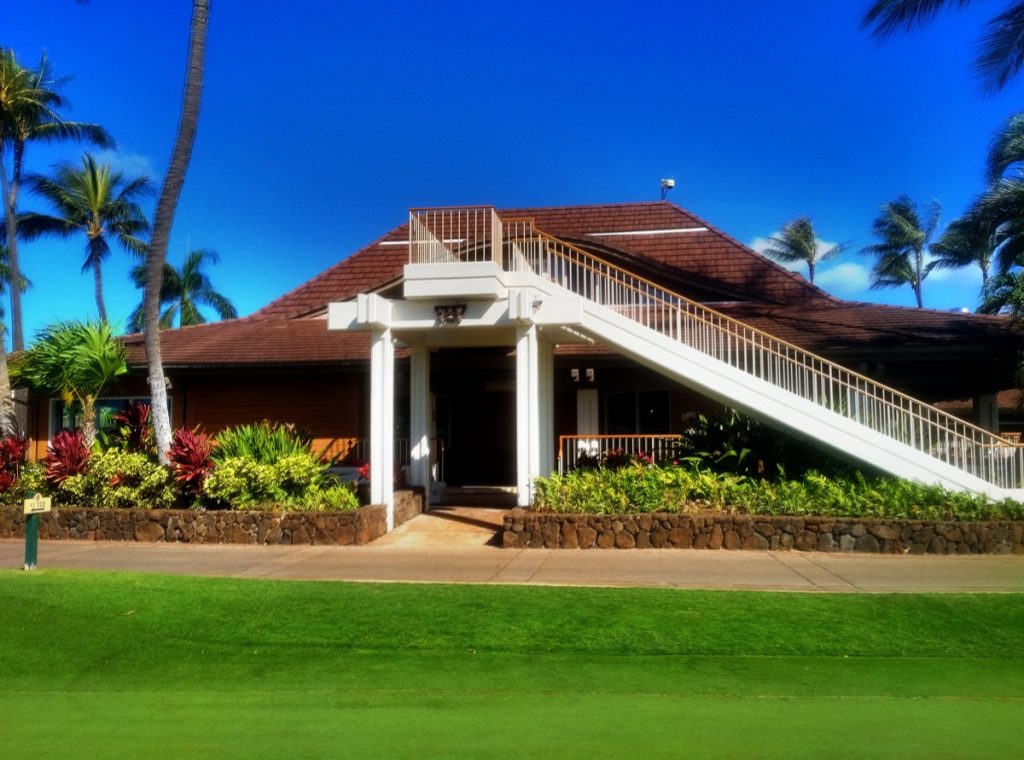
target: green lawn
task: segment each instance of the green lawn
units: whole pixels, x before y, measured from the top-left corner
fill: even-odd
[[[1024,595],[822,595],[652,590],[279,582],[42,570],[0,572],[0,757],[29,758],[581,757],[585,758],[656,757],[1017,757],[1024,705]]]

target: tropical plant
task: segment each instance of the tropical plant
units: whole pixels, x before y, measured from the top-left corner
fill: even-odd
[[[22,467],[25,463],[29,446],[29,442],[27,438],[16,436],[7,436],[0,440],[0,492],[7,492],[19,478]]]
[[[717,414],[699,415],[683,437],[677,452],[677,459],[707,470],[726,473],[733,473],[756,478],[773,478],[785,473],[798,476],[812,469],[822,470],[830,474],[849,470],[849,463],[816,445],[765,425],[751,417],[731,409],[727,409]]]
[[[59,91],[66,80],[56,78],[45,54],[36,69],[27,69],[19,63],[11,49],[0,49],[0,179],[11,282],[21,282],[21,272],[17,243],[18,212],[17,205],[23,174],[26,148],[29,143],[68,140],[93,143],[101,147],[113,147],[113,140],[103,128],[93,124],[69,121],[60,113],[68,104]],[[21,290],[12,287],[10,294],[13,348],[18,351],[24,348],[21,301]],[[11,154],[11,172],[8,176],[6,154]]]
[[[193,0],[185,84],[181,110],[174,147],[157,203],[149,248],[146,257],[146,280],[143,303],[143,324],[151,402],[153,406],[153,424],[158,457],[166,463],[171,441],[171,430],[160,344],[160,295],[172,223],[189,162],[198,125],[204,68],[206,39],[210,9],[210,0]]]
[[[845,250],[847,244],[841,243],[826,248],[817,236],[811,219],[804,215],[784,224],[779,234],[770,238],[768,247],[764,250],[764,254],[777,261],[788,264],[803,263],[808,266],[808,279],[813,285],[817,264],[835,258]]]
[[[928,270],[925,254],[938,225],[941,208],[937,200],[924,209],[920,209],[907,195],[902,195],[883,206],[879,215],[873,223],[873,233],[880,242],[862,248],[862,253],[876,257],[876,261],[872,271],[872,289],[896,287],[910,284],[919,308],[923,306],[922,286]]]
[[[128,508],[168,508],[174,505],[177,498],[177,491],[173,477],[169,469],[152,461],[143,454],[110,449],[91,456],[87,470],[68,476],[61,481],[56,494],[62,502],[84,507]]]
[[[994,276],[988,283],[982,295],[982,299],[978,309],[979,313],[991,314],[1008,313],[1015,317],[1021,316],[1024,312],[1024,270],[1017,269],[1012,271]]]
[[[212,457],[216,463],[221,463],[230,458],[242,458],[265,464],[273,464],[289,456],[310,454],[310,441],[309,437],[297,431],[294,426],[265,420],[258,423],[242,425],[220,431],[216,436]]]
[[[87,470],[90,457],[90,450],[86,445],[81,431],[60,431],[53,436],[48,446],[44,461],[46,479],[51,483],[59,486],[69,477],[83,473]]]
[[[38,334],[35,344],[19,356],[12,368],[13,378],[16,384],[30,388],[38,392],[59,396],[67,407],[80,406],[82,414],[82,431],[85,445],[90,448],[96,436],[96,417],[95,402],[114,379],[127,371],[124,348],[115,338],[109,325],[103,323],[70,321],[56,323],[45,328]]]
[[[564,513],[627,514],[645,512],[693,513],[709,509],[752,514],[863,517],[946,520],[1016,520],[1024,518],[1024,504],[1007,499],[995,503],[983,495],[950,491],[938,486],[887,477],[872,477],[859,472],[830,476],[811,470],[796,478],[757,479],[726,472],[718,473],[692,466],[635,466],[617,470],[599,469],[577,470],[536,480],[534,509]]]
[[[212,443],[208,436],[202,433],[181,429],[175,431],[169,454],[169,462],[177,480],[187,495],[193,498],[199,495],[202,491],[205,481],[214,468],[214,463],[211,457],[212,451]]]
[[[161,289],[161,307],[165,307],[160,318],[160,327],[186,326],[205,324],[207,320],[200,307],[211,307],[221,319],[231,319],[237,317],[237,312],[230,300],[214,288],[204,269],[204,265],[217,263],[220,257],[211,249],[197,249],[189,253],[179,270],[166,262]],[[143,307],[141,303],[132,314],[128,323],[128,331],[139,332],[143,327]],[[136,285],[141,288],[145,286],[146,270],[143,264],[132,270],[131,276]]]
[[[55,216],[27,212],[19,221],[20,232],[27,241],[45,235],[65,238],[84,234],[86,241],[82,272],[93,270],[94,292],[100,322],[108,321],[103,292],[102,265],[109,256],[111,239],[115,240],[128,252],[140,257],[145,254],[146,244],[139,236],[148,231],[148,222],[138,200],[152,192],[148,177],[126,177],[122,171],[114,171],[108,163],[98,161],[91,154],[83,154],[80,167],[66,162],[58,165],[52,177],[31,174],[27,179],[29,188],[47,201],[57,211]]]
[[[152,449],[152,428],[149,422],[150,406],[140,401],[132,401],[122,410],[113,415],[111,422],[113,427],[106,435],[108,447],[117,447],[133,453],[150,453]]]
[[[973,64],[984,90],[992,93],[1000,91],[1019,71],[1024,61],[1024,4],[1016,0],[988,21],[986,32],[980,43],[978,57]],[[971,4],[971,0],[876,0],[866,13],[861,23],[862,28],[870,28],[872,36],[882,39],[901,32],[907,32],[928,22],[945,9],[962,9]]]
[[[951,223],[936,242],[929,247],[933,257],[927,266],[929,271],[934,269],[960,268],[976,264],[982,275],[982,289],[984,290],[988,283],[991,269],[1001,245],[1004,241],[1004,234],[988,220],[974,216],[968,215]]]

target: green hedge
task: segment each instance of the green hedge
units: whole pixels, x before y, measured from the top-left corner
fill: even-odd
[[[683,466],[649,466],[635,464],[617,469],[583,469],[536,480],[534,509],[565,513],[619,514],[663,511],[685,513],[710,509],[738,513],[777,515],[807,515],[944,520],[1024,519],[1024,504],[1009,499],[997,502],[983,496],[950,491],[941,487],[887,477],[868,477],[860,473],[827,477],[812,470],[798,479],[759,479]]]

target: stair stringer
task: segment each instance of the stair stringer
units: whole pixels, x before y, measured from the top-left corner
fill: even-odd
[[[984,494],[994,499],[1024,499],[1024,489],[1004,489],[799,396],[733,367],[533,273],[518,272],[508,278],[510,286],[526,287],[540,296],[579,299],[581,322],[572,327],[598,342],[608,345],[642,365],[719,402],[742,411],[770,425],[790,430],[895,476],[957,490]]]

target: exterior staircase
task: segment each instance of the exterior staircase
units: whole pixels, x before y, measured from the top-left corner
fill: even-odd
[[[537,229],[530,219],[502,219],[492,207],[413,210],[410,215],[410,265],[406,271],[406,298],[437,296],[445,293],[476,299],[507,297],[511,318],[529,319],[608,346],[675,381],[773,425],[787,428],[894,475],[1001,498],[1024,498],[1024,448],[878,382],[726,316]]]

